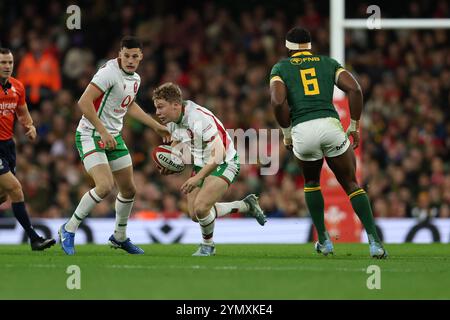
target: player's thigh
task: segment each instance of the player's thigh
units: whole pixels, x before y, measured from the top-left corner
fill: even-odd
[[[298,160],[298,161],[302,170],[303,175],[305,180],[305,184],[320,184],[320,176],[323,163],[323,159],[318,160],[314,161],[303,161],[299,159]]]
[[[117,144],[116,148],[112,150],[106,150],[106,155],[110,166],[113,173],[114,172],[119,171],[128,167],[132,166],[132,160],[127,147],[121,135],[115,137]]]
[[[335,175],[337,180],[348,194],[358,188],[356,177],[356,172],[354,150],[349,146],[346,151],[340,155],[335,157],[327,157],[326,160],[329,167]]]
[[[100,137],[92,136],[92,132],[89,131],[85,132],[81,132],[77,131],[75,137],[75,143],[80,157],[87,172],[89,172],[91,168],[99,164],[106,164],[108,163],[104,148],[100,144],[99,146]]]
[[[133,176],[133,169],[132,165],[130,165],[126,167],[112,172],[113,174],[114,179],[122,196],[127,197],[133,197],[135,193],[136,189]]]
[[[109,193],[114,184],[114,181],[105,151],[103,147],[99,145],[100,138],[94,136],[94,138],[90,132],[89,134],[76,131],[76,146],[85,169],[94,181],[96,187],[99,188],[101,193]]]
[[[1,141],[0,144],[0,204],[6,201],[11,191],[16,191],[17,193],[21,193],[21,184],[15,176],[16,161],[16,157],[15,144],[13,140],[8,140],[6,141]]]
[[[229,187],[229,183],[224,179],[220,177],[210,175],[210,176],[206,177],[203,184],[198,193],[194,202],[194,210],[208,210],[217,202],[221,199]]]
[[[321,119],[316,119],[304,122],[295,125],[292,129],[293,154],[301,161],[317,161],[323,158],[323,155],[320,143],[320,136],[317,130],[317,123]]]
[[[114,181],[112,173],[109,165],[106,161],[106,163],[101,163],[97,164],[89,169],[88,173],[92,178],[93,179],[96,186],[97,187],[108,189],[104,191],[110,191],[114,185]]]

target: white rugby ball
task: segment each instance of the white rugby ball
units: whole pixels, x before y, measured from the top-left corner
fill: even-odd
[[[161,167],[165,168],[173,172],[181,172],[185,169],[185,165],[179,153],[173,151],[171,146],[165,145],[160,145],[154,149],[152,153],[152,157],[156,164]]]

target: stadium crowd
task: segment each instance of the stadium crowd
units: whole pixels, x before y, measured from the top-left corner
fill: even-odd
[[[15,76],[24,82],[27,90],[27,101],[38,132],[38,142],[29,143],[17,125],[17,176],[22,183],[30,214],[35,217],[68,217],[91,183],[81,164],[74,145],[74,132],[81,115],[76,102],[98,68],[108,59],[116,57],[121,34],[137,34],[144,42],[144,58],[138,71],[142,79],[137,101],[147,111],[153,113],[152,92],[157,85],[167,81],[175,82],[183,88],[185,98],[211,108],[227,128],[276,128],[269,101],[268,78],[271,68],[280,57],[287,56],[283,38],[290,27],[300,24],[311,30],[313,41],[313,52],[329,55],[329,18],[324,14],[320,14],[315,1],[304,1],[299,12],[279,9],[271,10],[259,5],[237,12],[209,1],[195,8],[182,7],[175,13],[164,9],[158,0],[150,9],[143,1],[106,1],[84,2],[82,6],[81,30],[67,30],[66,25],[66,3],[59,1],[50,1],[41,6],[36,2],[9,7],[1,3],[0,35],[1,45],[12,49],[15,55]],[[402,31],[382,30],[346,31],[346,66],[359,80],[364,91],[362,181],[370,196],[376,217],[450,217],[450,122],[449,116],[450,94],[450,33],[446,30]],[[138,195],[133,214],[135,218],[180,217],[187,211],[186,202],[179,189],[190,172],[164,177],[159,174],[150,157],[151,149],[161,143],[158,135],[127,118],[123,135],[132,154]],[[308,215],[302,189],[303,181],[294,156],[280,144],[280,170],[276,175],[260,176],[260,165],[242,164],[239,177],[227,194],[228,200],[242,198],[251,191],[260,194],[261,205],[269,217],[299,217]],[[446,1],[426,1],[429,17],[449,17],[449,7]],[[112,199],[95,207],[92,217],[115,216]],[[420,16],[425,1],[413,1],[408,9],[411,16]],[[351,9],[354,17],[366,17],[365,8],[362,4]],[[11,215],[8,203],[0,205],[0,217]]]

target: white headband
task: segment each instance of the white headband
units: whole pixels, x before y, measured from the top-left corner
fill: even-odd
[[[286,39],[285,46],[290,50],[310,50],[311,48],[311,42],[305,43],[294,43],[287,40]]]

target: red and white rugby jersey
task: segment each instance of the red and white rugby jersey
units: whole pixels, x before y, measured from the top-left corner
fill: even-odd
[[[141,81],[140,76],[135,72],[132,74],[123,71],[120,65],[119,57],[108,61],[104,66],[99,69],[92,79],[91,84],[95,86],[104,93],[94,102],[95,109],[100,120],[110,134],[117,136],[122,131],[123,125],[123,119],[129,107],[136,97]],[[77,131],[88,134],[94,131],[94,127],[87,118],[83,115],[78,126]],[[99,134],[95,130],[95,135]]]
[[[183,102],[183,112],[178,122],[171,122],[167,124],[168,129],[172,135],[173,140],[182,142],[191,146],[191,150],[194,160],[194,165],[202,167],[207,163],[211,155],[211,143],[216,137],[222,140],[226,152],[226,156],[224,162],[228,162],[234,158],[236,154],[234,144],[230,136],[226,131],[221,121],[209,110],[189,100]]]

